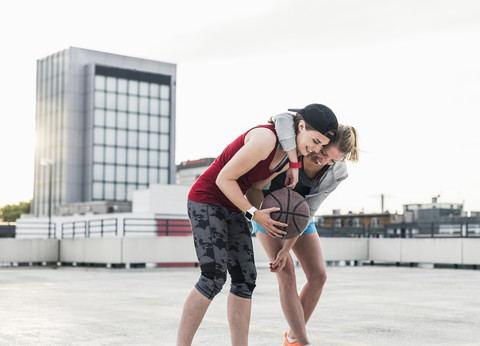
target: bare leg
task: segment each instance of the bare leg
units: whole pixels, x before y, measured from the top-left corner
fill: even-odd
[[[293,250],[305,273],[307,281],[300,292],[300,299],[304,313],[305,323],[307,323],[314,311],[320,298],[326,279],[326,269],[324,259],[318,234],[314,233],[310,233],[301,236],[294,245]],[[287,336],[294,338],[296,337],[295,332],[291,329]]]
[[[290,327],[295,333],[297,339],[300,345],[310,344],[309,343],[306,333],[304,313],[300,299],[297,291],[294,265],[290,256],[287,264],[284,269],[277,273],[277,278],[279,286],[280,301],[284,315]],[[276,258],[277,254],[283,245],[283,241],[278,239],[274,239],[263,233],[257,231],[257,236],[270,261],[272,261]]]
[[[230,329],[232,346],[239,346],[248,345],[248,339],[249,327],[251,312],[251,299],[244,298],[236,296],[230,293],[228,296],[227,306],[227,310],[228,318]]]
[[[194,287],[185,301],[181,319],[177,335],[177,346],[189,346],[191,345],[195,334],[211,302],[212,301],[204,296]]]

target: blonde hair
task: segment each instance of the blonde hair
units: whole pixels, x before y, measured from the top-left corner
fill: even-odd
[[[345,160],[353,162],[357,162],[359,159],[358,134],[355,128],[351,126],[339,124],[337,133],[333,140],[331,140],[328,146],[333,145],[337,147],[340,152],[344,155]]]

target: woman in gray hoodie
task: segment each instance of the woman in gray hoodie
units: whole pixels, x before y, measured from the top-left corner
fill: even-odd
[[[277,274],[280,290],[280,298],[283,311],[291,329],[285,336],[284,345],[299,345],[298,340],[306,339],[306,330],[305,325],[311,316],[319,300],[326,278],[326,270],[319,237],[313,221],[313,216],[321,204],[348,175],[345,160],[357,162],[359,153],[356,128],[339,124],[338,131],[334,139],[317,153],[312,153],[305,157],[300,156],[298,161],[303,163],[298,172],[283,173],[275,178],[263,191],[264,195],[288,185],[305,197],[308,203],[310,211],[310,222],[302,234],[289,242],[269,235],[256,223],[252,222],[253,230],[271,262],[270,267],[271,271]],[[285,151],[295,150],[294,134],[291,130],[294,115],[287,113],[282,113],[274,117],[275,127],[281,144]],[[288,251],[293,251],[306,275],[307,281],[298,295],[297,289],[294,264]],[[257,197],[256,203],[261,204]]]

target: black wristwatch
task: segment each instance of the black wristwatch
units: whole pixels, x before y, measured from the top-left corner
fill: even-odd
[[[252,207],[245,212],[245,214],[246,218],[250,221],[252,221],[254,216],[255,211],[257,211],[257,208],[256,208],[252,206]]]

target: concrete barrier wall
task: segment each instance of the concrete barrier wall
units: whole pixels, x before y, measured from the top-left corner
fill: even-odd
[[[401,239],[377,238],[369,238],[369,260],[373,261],[390,262],[402,262],[402,256],[401,258],[402,250],[402,244]]]
[[[123,251],[122,258],[124,263],[190,263],[198,261],[196,255],[192,236],[186,236],[184,237],[157,237],[153,238],[145,237],[129,237],[123,238]]]
[[[122,258],[122,242],[123,238],[116,238],[112,237],[110,238],[88,238],[66,239],[62,239],[60,245],[60,256],[61,262],[72,263],[74,262],[79,263],[123,263]]]
[[[462,239],[462,264],[468,264],[470,265],[475,264],[480,264],[480,239]]]
[[[430,238],[428,239],[400,239],[402,244],[401,257],[401,262],[412,263],[425,263],[448,264],[462,264],[462,239],[458,238],[439,239],[437,238]]]
[[[55,239],[15,239],[0,239],[0,262],[14,262],[18,263],[41,262],[57,262],[58,258],[58,253],[59,241]]]
[[[192,236],[185,237],[134,237],[84,238],[56,240],[52,239],[0,239],[0,262],[16,262],[20,263],[37,262],[57,262],[58,259],[65,263],[173,263],[186,263],[197,262]],[[457,264],[480,265],[480,239],[454,238],[443,239],[439,238],[417,239],[357,238],[321,238],[321,242],[325,260],[330,261],[350,260],[383,262]],[[252,238],[256,262],[269,262],[257,238]]]
[[[369,259],[368,246],[369,238],[320,238],[320,240],[325,261],[333,261],[352,260],[365,261]]]

